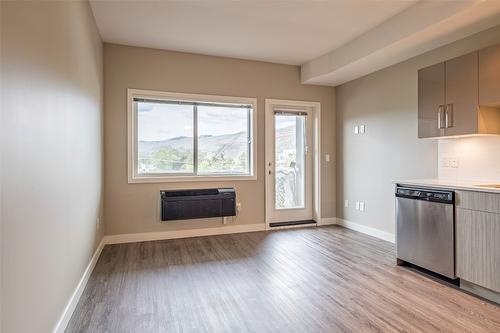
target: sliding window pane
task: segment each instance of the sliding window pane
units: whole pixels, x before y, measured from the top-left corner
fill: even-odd
[[[250,171],[249,164],[250,148],[249,139],[250,108],[242,108],[218,106],[198,106],[198,174],[218,174],[241,175],[248,175]]]
[[[138,173],[143,174],[167,173],[171,174],[182,173],[194,173],[193,162],[193,119],[194,115],[193,106],[189,105],[178,105],[147,101],[149,102],[136,102],[137,114],[137,129],[138,141],[137,146],[138,162]]]

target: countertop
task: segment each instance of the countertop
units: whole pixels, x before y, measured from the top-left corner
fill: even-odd
[[[415,186],[429,187],[430,188],[447,189],[464,190],[481,192],[500,193],[500,188],[477,186],[479,185],[500,184],[500,182],[485,182],[463,181],[452,180],[442,179],[414,179],[410,180],[399,180],[392,182],[395,184]]]

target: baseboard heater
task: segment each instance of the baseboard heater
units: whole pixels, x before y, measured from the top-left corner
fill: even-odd
[[[274,222],[269,224],[270,227],[274,227],[291,226],[299,225],[314,224],[317,222],[313,220],[302,220],[300,221],[296,221],[278,222]]]
[[[234,188],[214,188],[210,189],[178,190],[160,191],[161,201],[161,220],[164,221],[194,219],[232,216],[236,216],[236,194]]]

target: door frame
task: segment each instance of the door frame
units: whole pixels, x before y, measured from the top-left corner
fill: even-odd
[[[312,148],[312,162],[313,166],[312,171],[313,184],[312,191],[312,216],[318,226],[321,222],[321,139],[321,102],[289,100],[273,99],[265,99],[265,190],[265,216],[266,230],[270,230],[270,211],[274,206],[269,194],[274,183],[270,181],[269,172],[269,165],[274,147],[271,147],[269,137],[275,135],[274,131],[272,117],[274,117],[274,108],[279,107],[282,109],[290,108],[296,110],[307,108],[311,108],[312,120],[312,135],[313,139]],[[290,227],[278,227],[271,229],[286,228]]]

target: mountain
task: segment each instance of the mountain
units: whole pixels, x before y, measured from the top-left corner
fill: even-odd
[[[225,157],[236,159],[242,152],[246,151],[248,140],[245,132],[240,132],[236,133],[216,136],[204,135],[199,137],[198,144],[199,151],[202,153],[218,154],[223,153]],[[159,141],[139,141],[139,151],[144,154],[148,155],[160,149],[173,149],[181,151],[188,151],[192,149],[193,141],[191,137],[177,137]]]
[[[215,136],[209,135],[204,135],[199,137],[198,146],[201,153],[219,154],[224,152],[224,156],[228,158],[237,158],[246,148],[248,144],[248,140],[246,136],[246,132],[240,132],[236,133]],[[148,155],[163,148],[168,149],[168,148],[183,151],[188,151],[192,149],[193,142],[191,137],[181,136],[159,141],[139,141],[139,152],[145,155]],[[278,150],[284,150],[291,149],[295,146],[295,142],[294,138],[295,134],[294,126],[288,126],[278,130],[277,136],[278,140]]]

